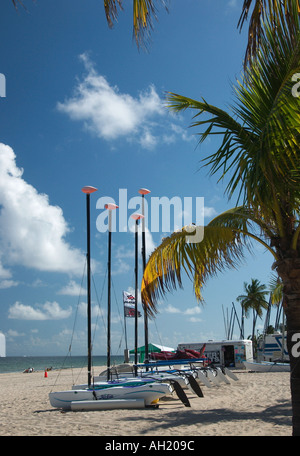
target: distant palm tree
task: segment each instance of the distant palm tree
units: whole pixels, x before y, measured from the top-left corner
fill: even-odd
[[[256,279],[251,279],[251,284],[244,283],[245,294],[237,296],[237,301],[241,304],[245,317],[247,318],[251,309],[253,314],[252,327],[252,340],[254,344],[255,336],[255,330],[257,321],[257,317],[261,318],[263,314],[263,310],[268,308],[268,303],[265,298],[269,292],[264,284],[260,284],[260,282]],[[253,352],[254,350],[254,346],[253,344]]]
[[[226,192],[230,198],[237,194],[243,204],[221,214],[204,227],[204,237],[202,242],[187,242],[187,235],[191,240],[190,229],[185,228],[166,238],[150,257],[142,280],[142,300],[151,312],[155,312],[160,298],[168,291],[182,285],[182,271],[186,272],[193,282],[196,298],[202,300],[202,288],[208,278],[229,267],[239,267],[246,249],[251,247],[250,240],[256,240],[274,256],[274,267],[283,285],[283,299],[287,329],[287,342],[291,365],[291,385],[294,435],[300,435],[300,360],[292,349],[300,334],[300,160],[299,150],[300,130],[300,100],[292,95],[293,76],[300,73],[300,26],[298,10],[293,10],[294,32],[286,25],[284,9],[277,18],[266,18],[260,44],[260,50],[251,66],[246,66],[244,79],[235,85],[235,103],[232,108],[233,114],[211,105],[204,100],[198,101],[176,94],[168,94],[169,108],[178,112],[189,108],[195,112],[193,127],[205,127],[199,134],[201,143],[211,134],[221,135],[221,142],[216,151],[204,159],[204,165],[209,167],[211,175],[219,173],[222,180],[228,177]],[[273,0],[277,7],[281,7],[280,0]],[[275,25],[278,33],[272,33]]]

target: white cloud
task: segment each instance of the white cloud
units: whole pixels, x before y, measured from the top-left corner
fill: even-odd
[[[200,314],[202,312],[200,307],[198,306],[194,306],[196,307],[186,309],[183,313],[186,315],[193,315]]]
[[[76,85],[73,96],[57,104],[58,110],[66,114],[73,120],[82,122],[87,130],[108,141],[114,140],[121,137],[126,138],[130,141],[137,141],[143,148],[152,149],[159,142],[169,143],[174,136],[186,140],[181,128],[177,129],[173,122],[168,118],[169,114],[155,88],[153,84],[135,97],[130,94],[121,92],[118,87],[111,85],[103,75],[98,74],[93,65],[86,54],[82,54],[80,58],[85,66],[87,73],[83,80]]]
[[[213,216],[217,215],[217,211],[212,207],[205,206],[204,209],[204,217],[208,217],[209,218]]]
[[[199,315],[202,312],[201,307],[197,306],[183,310],[180,309],[170,304],[168,304],[168,306],[163,309],[165,313],[178,314],[185,315],[189,317],[188,320],[189,322],[194,323],[201,322],[202,320],[195,315]]]
[[[38,193],[36,189],[23,179],[23,170],[17,167],[15,154],[11,147],[0,143],[0,259],[10,265],[20,265],[37,269],[43,271],[51,271],[81,274],[84,262],[84,255],[80,250],[73,248],[64,239],[70,230],[64,218],[62,208],[51,205],[47,195]],[[0,265],[0,279],[10,280],[12,274]]]
[[[79,296],[82,290],[81,285],[80,285],[73,280],[70,280],[67,285],[60,290],[59,289],[58,294],[65,295],[75,296]]]
[[[19,332],[15,330],[11,330],[11,329],[7,331],[6,336],[9,338],[23,337],[26,334],[24,333],[19,333]]]
[[[16,286],[20,283],[19,282],[12,280],[1,280],[0,283],[0,289],[4,289],[14,287],[12,286]]]
[[[170,304],[163,310],[167,313],[181,313],[183,312],[179,309],[175,307]]]
[[[198,323],[204,321],[200,318],[194,317],[190,317],[188,320],[189,322],[194,323]]]
[[[68,318],[72,312],[72,308],[70,307],[64,311],[57,302],[48,302],[48,300],[45,304],[34,307],[17,302],[9,308],[8,314],[8,318],[12,319],[29,320],[56,320]]]

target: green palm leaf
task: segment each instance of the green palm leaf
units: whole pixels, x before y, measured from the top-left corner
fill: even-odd
[[[226,190],[230,199],[237,191],[239,199],[243,194],[243,202],[255,206],[270,207],[270,202],[279,197],[285,202],[288,188],[289,203],[295,207],[295,201],[299,200],[300,178],[299,168],[300,100],[292,95],[293,75],[300,72],[300,35],[299,20],[294,36],[290,36],[284,22],[284,18],[280,17],[277,34],[272,33],[273,23],[266,22],[264,35],[261,40],[260,50],[251,68],[247,68],[244,77],[234,85],[235,101],[231,108],[231,114],[204,101],[198,101],[170,92],[167,97],[167,107],[176,112],[188,109],[196,111],[191,127],[202,129],[199,133],[201,143],[210,135],[221,135],[222,141],[217,151],[203,159],[203,166],[210,167],[210,175],[219,174],[221,180],[225,176],[230,178]]]
[[[244,207],[238,207],[225,212],[214,219],[204,228],[204,237],[202,241],[197,243],[188,242],[190,230],[185,228],[164,239],[160,246],[153,252],[149,259],[144,273],[142,285],[142,299],[151,314],[155,313],[160,298],[167,292],[178,287],[182,287],[182,273],[186,274],[193,282],[195,295],[199,301],[203,301],[201,290],[207,279],[228,268],[235,268],[240,265],[243,258],[245,249],[251,251],[251,240],[257,240],[276,257],[275,251],[263,240],[263,236],[259,237],[255,232],[256,224],[266,237],[272,230],[259,221],[251,210]]]
[[[230,228],[210,227],[205,227],[204,240],[200,243],[193,244],[186,242],[189,232],[184,229],[179,232],[174,233],[163,241],[161,245],[153,252],[147,264],[144,274],[142,285],[142,299],[148,308],[149,313],[153,314],[156,310],[157,303],[160,297],[167,292],[178,287],[182,287],[182,272],[185,272],[194,283],[194,289],[197,299],[202,300],[201,289],[207,277],[223,269],[225,264],[234,267],[239,261],[242,255],[240,241],[239,243],[240,234],[233,232]]]
[[[281,0],[280,4],[277,0],[244,0],[242,11],[238,24],[238,26],[241,30],[244,24],[248,19],[249,13],[253,6],[249,24],[247,49],[246,49],[244,65],[251,64],[259,52],[261,40],[264,35],[264,24],[266,16],[270,17],[270,22],[272,26],[272,33],[276,34],[277,30],[276,26],[276,22],[282,18],[282,14],[284,13],[286,27],[292,35],[295,24],[295,19],[300,12],[300,4],[299,0]]]

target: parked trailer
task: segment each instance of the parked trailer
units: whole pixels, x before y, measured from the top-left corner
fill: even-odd
[[[284,361],[289,361],[289,357],[287,349],[286,332],[284,335],[284,344],[282,344],[282,333],[275,333],[273,334],[267,334],[263,340],[259,342],[257,353],[257,358],[258,362],[265,361],[271,362],[280,359]]]
[[[250,340],[226,340],[218,341],[211,340],[207,341],[194,343],[182,343],[178,344],[178,350],[191,349],[199,351],[204,344],[206,345],[204,353],[210,362],[217,366],[233,367],[238,368],[244,368],[243,361],[248,361],[253,360],[252,341]]]

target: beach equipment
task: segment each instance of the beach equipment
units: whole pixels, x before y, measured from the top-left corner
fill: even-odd
[[[117,409],[119,404],[122,408],[126,408],[126,404],[131,409],[135,403],[139,409],[142,401],[145,408],[157,404],[157,400],[172,393],[172,389],[169,384],[156,382],[147,382],[143,384],[142,382],[125,382],[118,385],[102,385],[98,388],[95,386],[89,388],[77,389],[78,388],[65,391],[53,392],[49,394],[50,404],[56,408],[61,408],[65,410],[72,410],[77,402],[76,410],[85,408],[84,402],[94,401],[100,403],[96,406],[99,409]],[[90,408],[90,403],[85,406]],[[139,399],[134,402],[131,401]]]
[[[81,189],[86,195],[87,241],[87,312],[88,338],[88,383],[81,388],[76,385],[73,389],[65,391],[51,392],[49,395],[50,404],[54,407],[65,409],[72,409],[72,402],[77,403],[81,402],[81,410],[85,407],[90,407],[90,403],[83,404],[83,402],[90,401],[105,401],[105,408],[117,408],[118,405],[116,401],[123,400],[120,404],[124,409],[127,399],[131,401],[127,406],[133,407],[132,399],[143,399],[145,407],[157,404],[158,399],[172,393],[173,389],[170,383],[166,383],[150,381],[123,381],[117,384],[106,381],[98,385],[92,384],[91,368],[92,360],[91,325],[91,297],[90,238],[90,195],[98,190],[95,187],[87,186]],[[109,283],[108,294],[108,315],[107,364],[107,379],[109,379],[110,363],[110,283]],[[109,212],[109,229],[108,264],[110,270],[111,243],[111,211],[118,206],[106,205]],[[96,406],[101,410],[101,402]],[[139,400],[135,405],[140,406],[141,402]],[[140,220],[140,216],[136,216],[136,221]],[[109,282],[110,282],[110,271],[109,272]],[[173,387],[177,389],[178,385]]]
[[[144,391],[149,385],[151,396],[153,395],[152,382],[161,383],[165,381],[166,385],[160,385],[160,388],[164,388],[165,395],[171,394],[175,391],[180,400],[184,403],[185,406],[190,406],[188,399],[180,384],[181,378],[170,375],[166,378],[151,377],[147,378],[148,376],[141,378],[137,377],[137,360],[138,330],[137,325],[138,311],[137,307],[138,271],[138,231],[137,229],[139,221],[143,219],[143,215],[136,213],[131,216],[135,221],[135,297],[134,302],[135,332],[135,358],[136,364],[129,378],[125,375],[120,379],[115,379],[111,382],[111,371],[112,369],[110,361],[111,342],[110,339],[110,323],[111,289],[111,215],[111,211],[119,207],[113,204],[108,204],[104,207],[109,211],[109,222],[108,226],[109,230],[108,243],[108,294],[107,311],[108,315],[107,324],[107,368],[100,378],[94,378],[93,383],[74,385],[71,390],[86,389],[92,386],[95,391],[103,389],[119,387],[114,394],[119,393],[121,387],[128,387],[139,386],[139,391],[144,384]],[[201,397],[204,397],[199,386],[195,383],[193,391]],[[144,402],[148,406],[148,399]],[[128,396],[128,390],[124,391]],[[161,397],[160,393],[157,398]],[[186,382],[190,385],[189,381]]]
[[[113,409],[132,409],[130,408],[136,409],[145,407],[145,403],[144,399],[121,399],[119,400],[115,400],[112,404],[112,401],[103,400],[77,401],[71,402],[71,411],[89,411]]]

